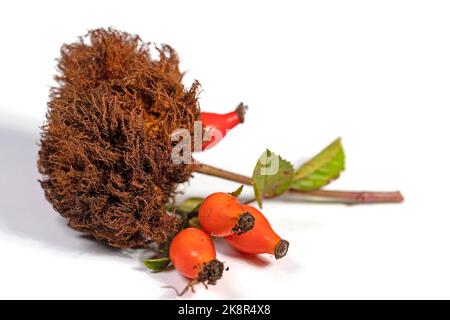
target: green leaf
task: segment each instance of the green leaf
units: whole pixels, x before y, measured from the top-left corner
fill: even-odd
[[[255,196],[259,206],[262,207],[262,198],[270,198],[278,196],[285,192],[291,185],[293,177],[293,168],[292,164],[269,150],[266,150],[258,160],[253,172],[254,190]]]
[[[189,198],[185,200],[177,207],[177,211],[183,213],[189,213],[194,212],[198,210],[198,208],[203,201],[205,199],[201,198],[193,197],[195,198]]]
[[[168,257],[161,257],[163,258],[159,258],[144,260],[143,262],[146,267],[151,270],[154,271],[158,272],[166,270],[168,266],[170,263],[170,258]]]
[[[339,137],[313,158],[301,166],[294,174],[293,182],[290,188],[307,191],[319,189],[339,177],[340,173],[345,169],[345,154]]]
[[[188,223],[189,227],[193,227],[200,228],[199,219],[197,216],[192,218],[190,218]]]
[[[240,196],[243,190],[244,186],[242,184],[239,188],[234,191],[230,193],[229,194],[237,198]]]

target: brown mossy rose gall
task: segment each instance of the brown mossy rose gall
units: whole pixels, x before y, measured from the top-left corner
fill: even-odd
[[[171,133],[177,128],[186,128],[192,133],[194,121],[200,117],[197,99],[197,82],[187,89],[182,84],[183,75],[179,69],[179,58],[170,46],[160,46],[158,57],[151,56],[149,45],[141,41],[139,37],[111,29],[97,29],[90,32],[76,43],[63,45],[58,65],[57,86],[51,89],[46,122],[42,128],[38,165],[42,178],[41,183],[46,196],[57,212],[67,219],[70,227],[89,234],[116,247],[128,248],[144,247],[151,241],[164,242],[178,227],[179,219],[165,210],[164,206],[174,195],[177,185],[188,180],[192,171],[191,165],[174,165],[171,160]]]

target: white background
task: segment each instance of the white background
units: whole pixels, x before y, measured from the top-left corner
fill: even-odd
[[[187,281],[175,272],[153,274],[142,268],[141,260],[150,253],[113,250],[86,238],[66,227],[64,220],[52,210],[37,182],[36,158],[39,127],[45,118],[46,104],[61,43],[71,42],[91,28],[112,26],[141,36],[145,41],[164,42],[176,47],[182,59],[182,69],[187,70],[186,85],[198,78],[202,84],[201,105],[203,110],[226,113],[242,100],[250,106],[246,123],[235,130],[216,148],[198,156],[202,161],[249,175],[257,158],[266,147],[299,164],[340,135],[347,153],[347,171],[330,188],[343,189],[402,190],[407,201],[400,205],[352,206],[304,203],[282,200],[267,202],[264,211],[278,233],[292,243],[287,257],[278,262],[267,256],[250,258],[239,255],[218,241],[218,255],[230,268],[218,285],[207,291],[199,287],[195,295],[187,294],[185,299],[244,298],[450,298],[449,124],[450,82],[450,2],[443,1],[227,1],[220,4],[215,1],[80,1],[40,1],[0,2],[0,298],[135,298],[152,299],[175,298],[174,292],[161,286],[183,287]],[[202,196],[215,191],[231,191],[235,184],[196,175],[187,189],[186,196]]]

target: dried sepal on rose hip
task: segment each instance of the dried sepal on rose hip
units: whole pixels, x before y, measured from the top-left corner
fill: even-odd
[[[248,205],[243,205],[243,208],[254,217],[254,225],[253,229],[240,235],[233,235],[225,238],[228,243],[238,251],[249,254],[259,254],[266,253],[274,255],[276,259],[280,259],[286,255],[289,247],[289,242],[283,239],[275,233],[266,217],[257,209]]]
[[[224,192],[218,192],[210,195],[203,201],[199,208],[198,216],[200,225],[205,231],[214,236],[219,237],[226,237],[235,234],[239,235],[252,230],[254,223],[254,218],[251,213],[246,210],[234,196]]]
[[[212,240],[210,236],[202,230],[198,228],[191,227],[182,230],[172,239],[169,249],[169,255],[171,263],[175,269],[187,278],[191,280],[188,285],[179,295],[184,294],[189,288],[193,289],[194,284],[203,283],[207,289],[207,285],[215,285],[218,280],[221,279],[224,269],[224,264],[216,259],[216,251]]]

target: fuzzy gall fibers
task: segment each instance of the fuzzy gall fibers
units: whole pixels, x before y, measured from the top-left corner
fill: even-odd
[[[199,117],[199,109],[197,99],[197,82],[187,89],[182,84],[183,75],[179,70],[177,53],[169,46],[159,47],[157,58],[150,54],[150,45],[141,41],[139,37],[111,29],[97,29],[90,32],[76,43],[63,45],[58,65],[57,86],[52,88],[48,105],[47,121],[42,128],[38,165],[42,178],[41,183],[46,196],[57,212],[67,219],[70,227],[88,234],[115,247],[128,248],[146,247],[150,241],[163,242],[178,228],[179,219],[165,210],[165,204],[173,198],[177,185],[188,180],[193,168],[187,164],[176,165],[171,162],[172,143],[170,136],[175,129],[184,128],[192,132],[194,123]]]

